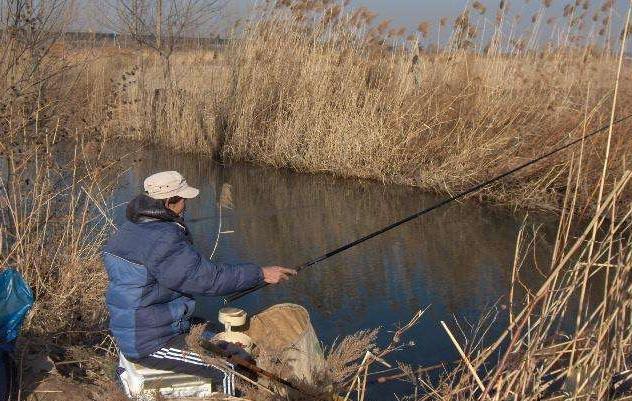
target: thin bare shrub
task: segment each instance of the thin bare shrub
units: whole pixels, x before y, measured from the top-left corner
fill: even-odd
[[[222,3],[218,0],[173,0],[168,2],[139,0],[105,1],[102,14],[117,31],[127,33],[139,45],[144,48],[152,49],[160,59],[166,86],[170,83],[171,67],[171,57],[179,40],[188,35],[193,35],[197,32],[208,29],[212,21],[221,9]]]
[[[36,301],[24,325],[16,356],[20,367],[30,353],[40,354],[56,363],[69,362],[57,366],[59,373],[73,375],[79,370],[86,381],[103,384],[109,357],[116,353],[105,326],[106,317],[102,294],[107,281],[99,257],[101,245],[112,228],[106,199],[116,174],[117,159],[104,149],[103,137],[85,127],[76,108],[81,102],[69,101],[69,94],[76,90],[82,66],[65,57],[62,41],[64,27],[72,13],[69,1],[37,2],[15,1],[4,2],[0,7],[0,69],[4,78],[0,84],[0,268],[14,267],[23,275],[35,294]],[[20,370],[18,400],[23,390],[32,390],[36,384],[24,369]]]
[[[216,66],[207,65],[203,58],[209,53],[183,52],[174,54],[171,58],[171,84],[165,88],[161,74],[161,68],[149,52],[142,52],[126,62],[122,75],[113,79],[114,83],[109,102],[101,107],[107,110],[100,128],[104,134],[113,137],[126,137],[139,140],[149,140],[181,152],[211,154],[221,147],[218,143],[218,128],[222,123],[218,114],[220,97],[227,78],[226,70],[220,65]],[[92,70],[98,81],[103,81],[102,71]]]

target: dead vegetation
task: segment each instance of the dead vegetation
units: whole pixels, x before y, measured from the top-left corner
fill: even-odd
[[[564,18],[552,29],[563,36],[546,41],[535,22],[524,32],[513,31],[511,13],[503,8],[501,21],[489,28],[491,35],[480,32],[486,10],[474,3],[478,15],[462,14],[455,21],[451,38],[443,48],[430,49],[431,25],[425,20],[417,34],[407,38],[404,31],[376,22],[372,12],[297,0],[259,9],[223,52],[200,50],[175,53],[171,60],[172,86],[161,85],[160,65],[143,51],[128,60],[134,71],[133,79],[128,76],[111,107],[107,132],[160,143],[180,151],[207,154],[226,161],[245,161],[309,172],[322,172],[416,186],[427,190],[452,193],[507,170],[571,138],[575,138],[608,122],[616,62],[612,53],[599,46],[599,34],[581,41],[573,36],[579,28]],[[499,203],[560,211],[569,164],[565,154],[545,161],[480,194]],[[577,206],[580,211],[594,203],[594,189],[600,171],[596,156],[603,151],[602,135],[586,143],[587,160],[582,172],[583,187]],[[613,174],[620,174],[631,145],[625,134],[630,122],[618,126],[612,148]],[[616,116],[630,115],[632,87],[627,79],[621,82],[621,100]],[[544,8],[536,19],[543,18]]]
[[[630,204],[622,200],[621,196],[630,179],[630,172],[617,179],[614,190],[605,196],[594,217],[582,230],[578,238],[569,237],[569,231],[576,222],[570,214],[565,213],[560,223],[556,249],[544,285],[536,291],[527,291],[525,298],[509,311],[509,328],[498,338],[487,339],[488,347],[467,338],[461,338],[460,342],[469,345],[461,363],[438,382],[432,384],[422,376],[415,377],[415,383],[426,392],[422,399],[449,399],[460,400],[509,399],[533,400],[550,399],[617,399],[630,395],[632,383],[628,374],[630,359],[630,307],[629,289],[632,284],[632,264],[630,244]],[[589,302],[586,290],[597,285],[602,296]],[[620,207],[624,217],[616,223],[609,219]],[[516,277],[514,284],[519,287],[519,260],[513,269]],[[529,251],[518,238],[519,253]],[[566,198],[567,205],[573,202],[576,192]]]
[[[327,354],[326,363],[328,368],[328,372],[333,382],[341,384],[346,382],[355,374],[358,369],[359,361],[359,356],[370,350],[375,351],[378,332],[377,328],[372,330],[360,331],[344,338],[337,344],[332,345]]]
[[[206,49],[174,53],[169,63],[173,82],[166,86],[161,62],[144,50],[104,48],[85,50],[59,41],[66,17],[64,0],[36,3],[12,0],[2,6],[0,39],[0,164],[0,266],[17,266],[33,288],[38,300],[25,328],[29,342],[47,350],[61,386],[63,393],[78,382],[93,392],[83,398],[119,400],[106,377],[116,352],[105,326],[106,317],[102,294],[106,282],[98,251],[111,229],[107,196],[119,171],[121,154],[113,155],[107,148],[120,136],[159,143],[183,151],[205,153],[227,161],[242,160],[299,170],[396,182],[431,190],[452,192],[499,173],[558,144],[607,123],[611,109],[616,63],[611,51],[623,36],[612,31],[612,1],[589,16],[583,4],[566,9],[557,28],[564,40],[539,47],[535,27],[523,36],[507,37],[502,24],[515,20],[504,6],[499,8],[491,39],[483,43],[477,18],[491,12],[478,2],[472,3],[476,13],[461,14],[455,22],[453,39],[443,48],[429,46],[429,38],[448,29],[446,21],[419,24],[417,36],[375,21],[373,12],[305,1],[280,3],[276,9],[264,9],[242,29],[243,35],[221,52]],[[577,398],[600,399],[615,395],[630,360],[631,277],[629,157],[631,148],[628,124],[614,128],[605,177],[603,173],[604,138],[588,141],[571,157],[561,155],[487,191],[484,195],[502,203],[557,210],[562,214],[555,255],[543,287],[512,303],[507,331],[489,347],[478,337],[485,329],[474,330],[477,341],[468,336],[462,363],[435,383],[416,369],[401,366],[422,399],[540,399],[542,394],[567,392]],[[328,353],[329,376],[341,392],[352,389],[358,398],[366,391],[357,382],[366,367],[360,360],[375,349],[376,331],[365,331],[343,340]],[[632,113],[630,80],[620,80],[618,116]],[[603,298],[592,308],[585,297],[586,290],[598,276],[604,278]],[[603,38],[603,47],[576,39],[591,21],[598,25],[594,38]],[[531,19],[535,26],[550,18],[545,15],[549,1]],[[590,218],[581,224],[573,213],[577,209]],[[570,234],[580,223],[584,233],[574,239]],[[30,344],[20,344],[26,359]],[[518,257],[515,286],[520,286]],[[465,336],[456,336],[457,344],[465,344]],[[22,400],[30,395],[23,383]]]

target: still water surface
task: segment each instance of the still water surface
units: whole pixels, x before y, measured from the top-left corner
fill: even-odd
[[[459,357],[439,324],[439,320],[476,322],[494,303],[504,304],[509,290],[516,238],[524,217],[492,208],[485,208],[471,201],[447,206],[344,252],[304,271],[291,281],[280,286],[269,287],[239,300],[235,303],[252,314],[272,304],[290,302],[306,306],[322,343],[330,344],[337,338],[359,330],[383,326],[382,342],[388,339],[386,332],[399,322],[407,320],[416,310],[431,305],[419,324],[406,337],[415,341],[416,347],[391,356],[414,365],[429,365]],[[214,259],[228,262],[249,261],[264,265],[294,266],[433,204],[441,199],[415,189],[342,179],[321,175],[308,175],[244,165],[222,166],[209,160],[192,156],[167,155],[164,151],[150,150],[122,176],[120,186],[111,202],[115,204],[127,201],[141,191],[143,178],[160,170],[179,170],[191,184],[201,189],[200,197],[188,203],[187,218],[200,220],[189,225],[200,251],[210,255],[218,232],[217,194],[224,183],[231,184],[233,207],[223,210],[222,229],[233,233],[221,235]],[[526,284],[535,285],[543,278],[534,267],[534,259],[541,266],[546,265],[550,253],[555,224],[541,220],[527,219],[527,228],[538,227],[540,238],[535,252],[527,260],[521,276]],[[371,388],[372,399],[392,399],[393,392],[404,393],[409,390],[404,383],[392,383]],[[199,299],[199,314],[215,321],[219,299]],[[506,323],[501,313],[490,335],[498,334]],[[116,208],[116,220],[124,219],[124,206]]]

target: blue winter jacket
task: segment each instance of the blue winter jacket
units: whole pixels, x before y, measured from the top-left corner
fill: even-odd
[[[238,264],[214,263],[200,253],[192,246],[186,227],[175,218],[162,218],[148,217],[152,213],[137,213],[133,219],[124,223],[110,239],[103,250],[103,258],[109,279],[106,300],[110,315],[110,328],[120,350],[128,359],[138,359],[157,351],[173,338],[188,331],[190,327],[189,321],[195,306],[193,295],[223,295],[247,289],[260,283],[264,279],[260,267],[253,264]]]

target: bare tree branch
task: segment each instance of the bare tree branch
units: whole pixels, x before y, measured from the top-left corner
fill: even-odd
[[[170,74],[169,67],[169,59],[179,41],[187,35],[192,35],[201,31],[210,32],[209,25],[217,15],[224,3],[224,0],[165,0],[161,1],[149,0],[107,0],[104,15],[109,19],[112,26],[120,33],[129,35],[139,45],[149,48],[157,52],[165,64],[165,79]]]
[[[19,98],[29,93],[44,89],[39,85],[44,85],[51,73],[55,74],[50,65],[43,67],[53,46],[63,34],[66,27],[73,16],[74,1],[68,0],[51,0],[45,1],[23,0],[8,0],[0,3],[0,41],[4,44],[0,49],[0,76],[5,77],[5,84],[2,88],[1,98],[8,95],[15,99]]]

